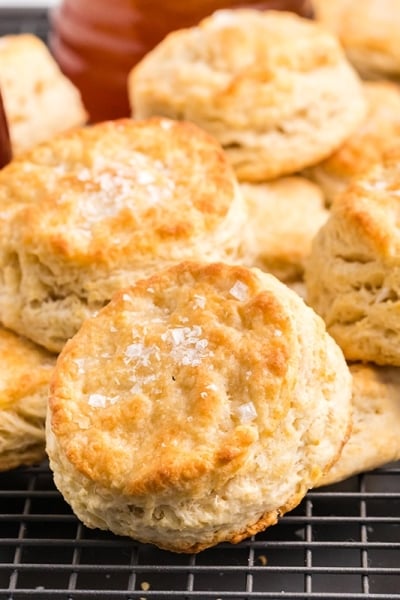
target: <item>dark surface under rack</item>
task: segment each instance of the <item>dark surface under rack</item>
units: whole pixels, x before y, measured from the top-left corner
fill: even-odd
[[[55,488],[47,464],[0,474],[0,600],[36,599],[91,600],[133,599],[152,600],[175,599],[252,600],[289,598],[294,599],[381,599],[400,599],[400,463],[353,478],[338,485],[309,493],[300,506],[282,519],[278,525],[238,545],[223,544],[194,556],[173,554],[104,532],[86,529],[74,516]],[[21,10],[0,9],[0,35],[30,31],[45,40],[48,28],[46,10]]]

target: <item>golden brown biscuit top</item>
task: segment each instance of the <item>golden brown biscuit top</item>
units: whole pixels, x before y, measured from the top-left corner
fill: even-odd
[[[116,293],[111,302],[94,317],[86,321],[76,336],[69,341],[59,358],[50,396],[53,430],[63,451],[77,469],[98,483],[128,493],[161,492],[169,486],[184,490],[190,485],[192,494],[196,494],[197,479],[217,473],[220,481],[225,481],[245,462],[248,449],[255,440],[267,445],[276,431],[290,436],[290,425],[285,429],[283,417],[297,407],[292,392],[296,383],[296,369],[302,364],[294,319],[298,300],[294,294],[272,277],[259,271],[221,264],[182,263]]]
[[[1,368],[0,377],[0,409],[6,409],[11,406],[23,397],[33,394],[43,385],[49,382],[55,361],[54,357],[41,348],[5,329],[0,326],[0,364]]]
[[[193,40],[200,55],[191,58],[196,59],[202,58],[217,68],[232,73],[246,73],[250,78],[253,72],[263,71],[265,76],[273,76],[282,69],[306,72],[322,66],[334,64],[341,54],[334,39],[315,23],[289,12],[279,11],[260,11],[248,9],[240,10],[220,10],[203,20],[197,28],[179,34],[186,37],[192,32]],[[203,42],[199,45],[199,36]]]
[[[331,217],[326,225],[331,226],[332,221],[336,222],[341,229],[346,239],[349,249],[356,241],[358,250],[363,246],[365,250],[365,256],[360,256],[354,259],[362,262],[369,256],[377,256],[398,263],[400,259],[400,149],[392,149],[385,154],[382,163],[376,164],[362,176],[355,179],[345,191],[337,197],[332,206]]]
[[[188,93],[195,103],[204,102],[205,98],[212,97],[214,105],[222,110],[236,97],[242,99],[242,106],[251,109],[252,120],[265,124],[265,104],[281,112],[286,110],[281,100],[292,93],[294,84],[290,76],[297,75],[337,64],[343,60],[344,55],[336,39],[318,24],[288,12],[239,9],[218,11],[204,20],[196,27],[176,31],[170,34],[131,71],[129,87],[141,89],[159,78],[157,96],[162,99],[173,91],[175,105],[184,107]],[[274,86],[269,95],[258,109],[254,102],[254,83]],[[242,107],[243,114],[237,114],[238,126],[250,118]]]
[[[400,48],[398,31],[400,26],[400,6],[398,0],[313,0],[317,19],[331,30],[337,34],[346,48],[390,54],[400,59]]]
[[[37,254],[54,256],[78,264],[99,264],[114,265],[136,256],[140,261],[151,255],[161,260],[172,255],[193,241],[201,242],[204,237],[219,231],[233,206],[237,189],[235,178],[218,143],[194,125],[155,118],[144,121],[122,120],[104,123],[66,133],[38,146],[14,161],[0,172],[0,213],[11,222],[12,235],[19,235],[18,243],[34,249]]]
[[[316,167],[321,167],[332,175],[350,177],[361,173],[380,160],[381,156],[400,139],[400,90],[398,86],[390,82],[380,81],[378,82],[365,82],[364,88],[368,105],[367,114],[362,124],[337,152],[333,153],[329,158]]]

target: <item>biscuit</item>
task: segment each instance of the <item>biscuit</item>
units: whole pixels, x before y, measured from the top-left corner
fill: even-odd
[[[307,289],[307,301],[325,320],[328,330],[342,348],[348,360],[371,362],[384,365],[400,366],[400,227],[400,152],[392,151],[383,160],[364,175],[353,182],[342,195],[338,196],[332,206],[330,217],[314,239],[310,257],[306,264],[305,277]]]
[[[271,275],[237,265],[193,263],[175,265],[116,293],[110,303],[93,318],[88,319],[60,355],[51,385],[47,426],[47,450],[56,485],[76,514],[88,527],[106,529],[177,552],[196,552],[225,540],[236,543],[276,522],[279,516],[295,506],[336,459],[349,432],[351,379],[341,351],[326,332],[322,320],[293,292]]]
[[[352,432],[339,459],[317,485],[324,485],[335,483],[362,472],[371,470],[400,459],[400,370],[396,367],[376,367],[369,365],[355,364],[350,367],[353,380],[353,393],[352,397],[353,413],[353,421]]]
[[[364,87],[369,109],[366,117],[361,125],[353,134],[336,152],[319,164],[309,168],[305,174],[320,186],[325,193],[327,204],[331,204],[335,196],[346,188],[352,178],[361,174],[375,163],[380,161],[389,148],[397,143],[400,138],[400,91],[398,86],[393,83],[380,81],[381,82],[366,82]]]
[[[131,107],[137,119],[157,114],[194,122],[215,136],[223,146],[240,180],[254,182],[265,181],[289,174],[321,161],[339,147],[359,124],[365,115],[366,104],[360,80],[348,63],[335,37],[315,23],[287,12],[244,10],[218,11],[195,27],[171,33],[139,63],[130,72],[128,84]]]
[[[382,79],[389,78],[398,79],[400,72],[400,44],[399,40],[400,18],[400,6],[398,0],[364,0],[360,1],[348,0],[313,0],[315,18],[325,27],[337,36],[343,46],[348,58],[363,78],[368,79]]]
[[[45,459],[45,418],[47,406],[48,386],[55,362],[55,358],[37,346],[5,329],[0,328],[0,471],[5,471],[23,465],[30,465]]]
[[[76,332],[83,320],[106,303],[114,291],[159,268],[187,259],[234,261],[239,248],[246,220],[245,207],[235,176],[219,144],[194,125],[155,118],[140,122],[129,119],[108,122],[68,132],[38,146],[0,171],[0,209],[3,218],[0,224],[0,319],[6,326],[54,352],[60,351],[66,340]]]
[[[306,179],[298,176],[292,176],[261,184],[242,183],[241,188],[243,196],[248,205],[249,219],[249,238],[247,250],[247,255],[251,257],[251,266],[255,266],[276,276],[282,281],[289,282],[301,280],[304,272],[304,262],[311,250],[312,239],[328,217],[328,212],[324,206],[324,197],[320,188]]]
[[[64,76],[43,42],[35,36],[30,34],[4,36],[0,38],[0,85],[9,124],[13,153],[17,155],[38,143],[72,127],[84,124],[88,118],[77,88]]]

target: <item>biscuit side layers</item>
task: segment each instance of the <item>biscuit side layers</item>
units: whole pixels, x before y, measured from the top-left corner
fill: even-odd
[[[400,369],[396,367],[379,367],[368,364],[354,364],[350,366],[353,382],[352,404],[353,408],[353,423],[351,435],[343,450],[342,455],[318,484],[318,486],[332,484],[343,480],[360,473],[371,470],[400,459]]]
[[[375,166],[363,176],[354,181],[345,192],[336,199],[332,206],[330,217],[314,238],[311,254],[306,267],[307,302],[323,317],[329,331],[341,347],[348,360],[369,361],[378,364],[400,366],[400,330],[399,326],[400,304],[400,164],[398,151],[393,151],[386,156],[383,163]]]
[[[47,407],[48,386],[55,362],[55,358],[27,340],[18,336],[11,332],[0,327],[0,471],[12,469],[22,465],[28,465],[42,461],[45,457],[45,419]]]

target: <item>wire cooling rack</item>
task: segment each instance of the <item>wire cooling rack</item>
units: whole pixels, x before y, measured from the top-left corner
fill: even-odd
[[[400,598],[400,463],[353,478],[337,485],[310,492],[299,507],[281,519],[279,524],[237,545],[223,544],[195,555],[174,554],[109,533],[88,529],[79,522],[54,487],[51,474],[46,464],[33,468],[19,469],[0,475],[0,598],[10,600],[31,599],[98,600],[125,599],[158,600],[223,599],[257,600],[264,599],[391,599]]]
[[[2,7],[4,0],[0,0],[0,35],[4,35],[12,33],[33,33],[45,41],[47,40],[48,26],[48,11],[45,7],[41,9],[33,8],[15,9]],[[84,1],[91,1],[89,0],[81,0]]]
[[[36,467],[19,469],[0,475],[0,600],[38,599],[91,600],[159,600],[209,600],[313,599],[328,600],[387,600],[400,599],[400,463],[350,479],[338,485],[309,493],[300,506],[282,519],[279,524],[237,545],[223,544],[196,555],[177,555],[97,530],[89,530],[77,520],[54,487],[49,467],[45,463]],[[0,35],[31,31],[46,41],[48,26],[46,9],[22,10],[0,9]]]

